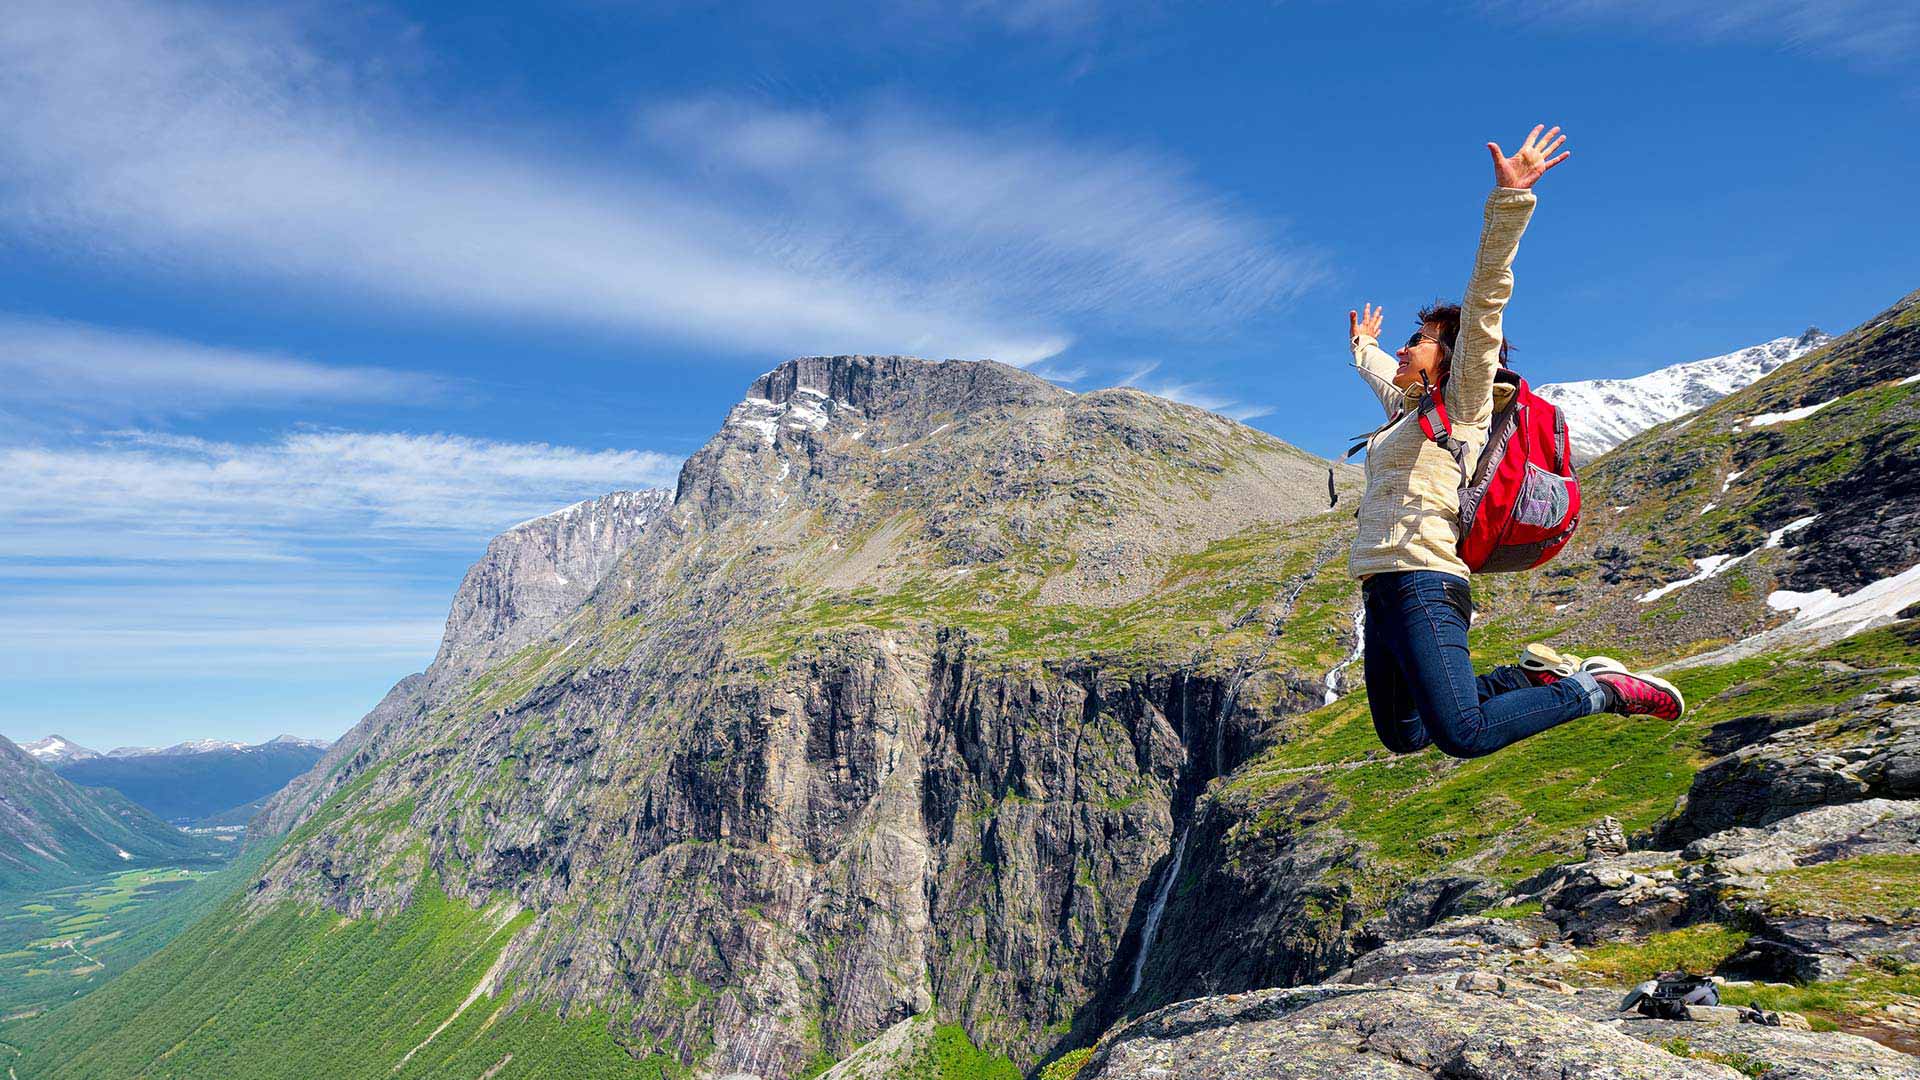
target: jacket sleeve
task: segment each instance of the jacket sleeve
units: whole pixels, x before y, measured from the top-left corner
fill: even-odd
[[[1512,262],[1537,200],[1529,190],[1495,188],[1486,199],[1483,228],[1472,275],[1462,301],[1461,322],[1445,394],[1449,415],[1460,423],[1475,424],[1488,422],[1492,413],[1492,394],[1503,336],[1502,316],[1513,290]]]
[[[1379,346],[1371,334],[1362,333],[1354,336],[1351,343],[1355,367],[1362,378],[1375,393],[1390,418],[1399,408],[1403,399],[1401,391],[1393,385],[1393,376],[1398,367],[1397,362]]]

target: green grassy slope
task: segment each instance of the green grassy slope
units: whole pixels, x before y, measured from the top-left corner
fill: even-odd
[[[429,888],[397,919],[349,921],[328,913],[305,913],[282,907],[251,921],[239,914],[237,900],[110,985],[67,1008],[0,1028],[0,1038],[24,1051],[14,1066],[20,1080],[125,1077],[281,1080],[457,1077],[658,1080],[682,1075],[669,1061],[624,1050],[609,1032],[610,1017],[588,1013],[562,1018],[545,1008],[514,1008],[511,989],[462,1004],[529,917],[499,906],[477,912]]]
[[[13,899],[0,908],[0,1018],[34,1013],[90,992],[156,951],[253,880],[267,852],[261,849],[242,854],[224,868],[172,867],[117,871],[90,881]]]
[[[1287,720],[1279,742],[1235,773],[1215,797],[1238,803],[1252,827],[1288,828],[1287,809],[1307,784],[1324,784],[1344,802],[1332,822],[1369,847],[1374,874],[1367,889],[1377,899],[1418,876],[1460,864],[1511,882],[1580,853],[1584,830],[1604,815],[1614,815],[1629,832],[1648,827],[1671,810],[1701,764],[1715,756],[1701,747],[1703,738],[1716,723],[1773,709],[1840,702],[1888,681],[1920,672],[1920,624],[1911,620],[1823,648],[1679,670],[1672,677],[1690,702],[1689,712],[1679,723],[1606,715],[1589,717],[1484,758],[1457,761],[1432,752],[1393,758],[1376,741],[1364,691],[1329,707]],[[1510,658],[1501,634],[1476,631],[1474,637],[1501,662]]]

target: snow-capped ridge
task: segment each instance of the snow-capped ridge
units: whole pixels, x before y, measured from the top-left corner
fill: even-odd
[[[1799,335],[1782,337],[1720,356],[1672,365],[1630,379],[1603,379],[1547,384],[1535,388],[1536,393],[1569,413],[1569,427],[1576,459],[1589,461],[1636,434],[1696,410],[1749,385],[1783,365],[1829,343],[1830,335],[1811,327]]]
[[[124,746],[116,747],[102,754],[78,746],[80,754],[58,760],[62,763],[96,757],[120,759],[142,757],[181,756],[228,751],[252,752],[274,747],[288,747],[295,746],[323,749],[330,745],[328,741],[302,738],[288,734],[284,734],[254,745],[234,740],[207,738],[190,740],[164,747],[144,746]],[[59,736],[50,736],[26,747],[42,746],[57,740],[71,746],[77,746]],[[48,755],[28,750],[44,760],[54,761]]]
[[[20,748],[42,763],[55,764],[92,758],[102,756],[97,752],[56,734],[51,734],[41,739],[22,744]]]

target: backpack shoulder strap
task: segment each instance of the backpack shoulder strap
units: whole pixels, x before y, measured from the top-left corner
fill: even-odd
[[[1418,422],[1427,438],[1448,452],[1461,465],[1464,475],[1466,445],[1453,436],[1450,420],[1441,394],[1437,393],[1423,373],[1422,378],[1423,391],[1417,407]]]

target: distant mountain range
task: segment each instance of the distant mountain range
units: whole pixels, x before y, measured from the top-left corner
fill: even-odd
[[[328,743],[286,735],[255,745],[215,739],[194,740],[163,748],[123,747],[101,754],[58,734],[25,745],[24,751],[66,779],[81,786],[113,789],[165,820],[181,825],[202,823],[202,819],[219,818],[221,823],[231,823],[232,811],[266,798],[312,767],[323,756]]]
[[[324,751],[330,744],[324,740],[315,740],[284,734],[263,743],[251,745],[229,740],[209,739],[191,740],[166,747],[145,747],[127,746],[115,748],[104,753],[90,749],[60,735],[54,734],[20,745],[20,748],[44,763],[57,766],[64,763],[98,758],[117,758],[190,755],[225,750],[248,751],[274,747],[307,747]]]
[[[168,863],[190,862],[210,857],[209,845],[184,834],[116,791],[85,788],[69,781],[4,737],[0,737],[0,895],[64,885],[110,870]]]
[[[1636,434],[1710,404],[1749,385],[1783,365],[1829,343],[1831,337],[1814,327],[1797,336],[1782,337],[1720,356],[1671,365],[1630,379],[1601,379],[1549,384],[1534,388],[1539,395],[1569,412],[1569,425],[1576,461],[1590,461]]]

